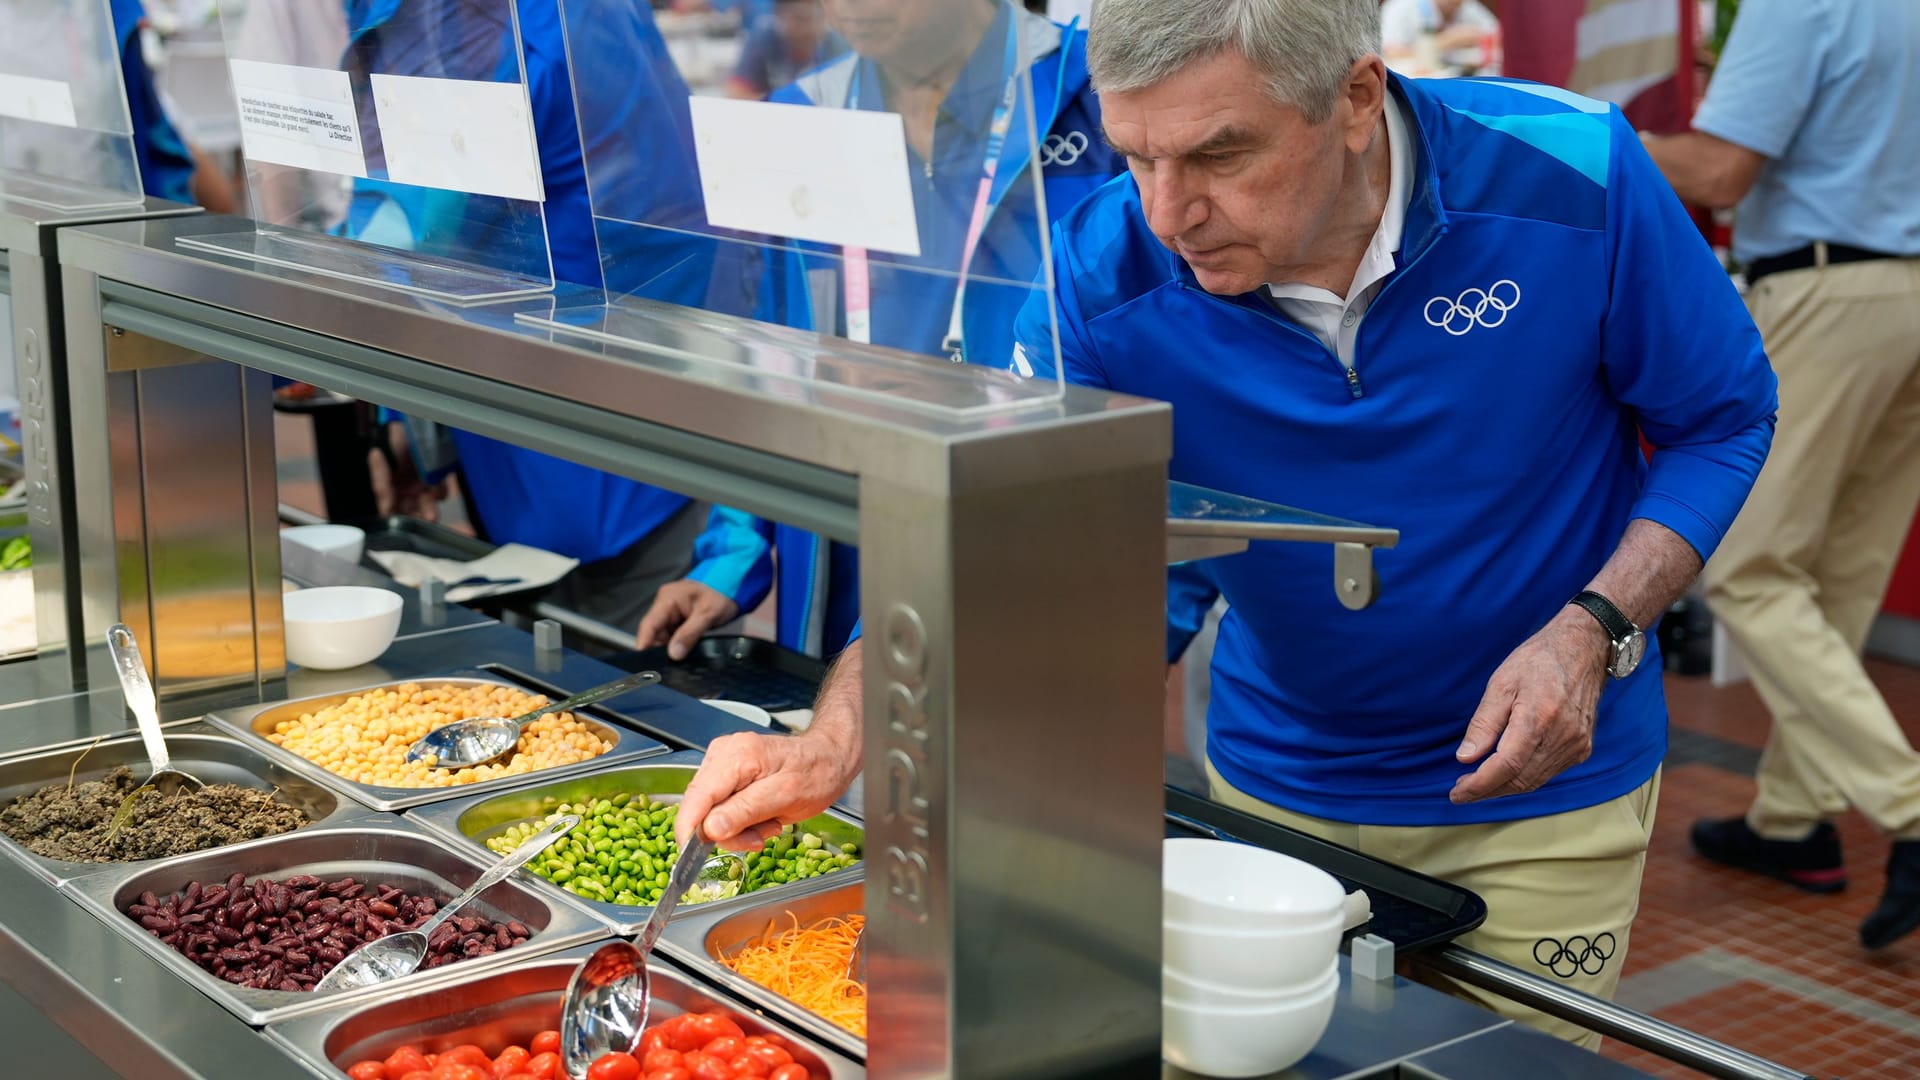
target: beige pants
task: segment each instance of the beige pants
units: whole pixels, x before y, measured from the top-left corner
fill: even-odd
[[[1485,899],[1489,914],[1483,926],[1458,941],[1459,945],[1610,1001],[1625,963],[1631,926],[1637,913],[1641,879],[1658,796],[1659,775],[1626,796],[1586,809],[1513,822],[1437,827],[1391,827],[1346,824],[1298,814],[1262,802],[1231,787],[1208,762],[1212,800],[1471,890]],[[1600,1036],[1471,987],[1449,984],[1440,987],[1504,1016],[1590,1048],[1598,1048]]]
[[[1920,260],[1884,260],[1773,274],[1760,280],[1749,303],[1780,381],[1778,426],[1770,456],[1742,512],[1705,571],[1708,605],[1735,642],[1774,720],[1748,821],[1763,837],[1794,840],[1851,805],[1896,838],[1920,838],[1920,760],[1862,665],[1861,652],[1920,498]]]

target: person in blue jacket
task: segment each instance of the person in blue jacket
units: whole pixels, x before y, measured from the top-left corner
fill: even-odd
[[[408,247],[425,237],[443,237],[448,250],[471,250],[482,244],[510,269],[544,275],[549,255],[556,280],[678,303],[699,303],[711,282],[711,240],[664,230],[623,230],[605,279],[582,145],[591,146],[603,211],[663,225],[704,221],[692,158],[688,95],[646,6],[617,0],[569,0],[569,18],[593,33],[565,36],[557,0],[520,0],[516,3],[545,191],[545,237],[526,223],[537,220],[498,199],[472,199],[385,182],[376,118],[364,92],[361,125],[374,179],[357,183],[347,234],[374,241],[390,236],[396,218]],[[582,562],[547,598],[610,625],[633,626],[647,609],[656,588],[685,574],[705,510],[681,495],[457,429],[452,438],[478,521],[490,541],[526,543]],[[373,72],[478,79],[519,76],[504,4],[477,0],[349,0],[347,69],[358,80]],[[582,71],[618,72],[618,78],[596,79],[583,116],[576,114],[568,46]],[[402,484],[418,496],[432,491],[406,475],[411,457],[401,454]]]
[[[744,271],[736,280],[760,287],[748,305],[760,319],[835,333],[936,357],[1001,363],[1011,345],[1012,319],[1032,290],[1025,285],[1039,273],[1040,224],[1029,174],[1034,149],[1026,138],[1025,95],[1006,106],[1009,77],[1020,63],[1030,65],[1039,156],[1049,214],[1062,214],[1124,168],[1100,140],[1099,108],[1085,70],[1085,34],[999,0],[826,0],[829,19],[854,50],[772,95],[773,102],[901,113],[905,125],[922,255],[871,255],[871,307],[849,313],[844,288],[824,297],[816,290],[822,268],[841,280],[838,251],[801,244],[762,275]],[[696,547],[696,564],[688,579],[664,588],[636,634],[642,649],[666,645],[674,659],[684,657],[704,633],[759,605],[778,580],[777,639],[789,647],[820,656],[839,652],[858,619],[858,557],[855,548],[726,508],[716,508]],[[997,143],[987,217],[975,248],[966,248],[990,147]],[[815,311],[833,309],[835,324],[815,327]],[[1005,119],[1014,137],[994,139],[995,119]],[[965,265],[967,283],[957,287],[951,271]]]
[[[196,165],[191,151],[164,111],[151,72],[143,56],[138,29],[147,15],[142,0],[111,0],[110,9],[120,53],[122,75],[143,191],[152,197],[190,204],[194,202],[193,183]]]
[[[1625,962],[1666,746],[1667,708],[1650,626],[1691,583],[1740,510],[1772,442],[1777,384],[1741,299],[1618,109],[1553,88],[1500,80],[1418,81],[1387,74],[1375,0],[1102,0],[1089,49],[1108,139],[1126,155],[1130,171],[1068,213],[1054,229],[1061,363],[1067,380],[1173,404],[1172,479],[1399,528],[1401,546],[1378,557],[1383,593],[1368,610],[1347,612],[1326,584],[1324,548],[1266,542],[1198,569],[1229,602],[1213,661],[1207,757],[1213,799],[1476,890],[1490,913],[1465,946],[1591,994],[1611,995]],[[790,741],[741,737],[714,743],[680,813],[726,842],[766,821],[790,822],[837,797],[860,765],[860,649],[836,664],[808,732]],[[1010,366],[1040,378],[1056,371],[1048,311],[1033,303],[1020,314]],[[1482,994],[1487,1007],[1590,1045],[1599,1037]]]

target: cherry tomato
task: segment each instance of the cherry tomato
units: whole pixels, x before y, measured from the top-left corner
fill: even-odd
[[[423,1069],[411,1071],[401,1076],[398,1080],[432,1080],[432,1072]]]
[[[516,1072],[505,1077],[501,1080],[539,1080],[533,1074],[524,1072]]]
[[[664,1024],[648,1030],[643,1036],[641,1042],[641,1050],[643,1055],[652,1053],[661,1049],[671,1050],[670,1033]]]
[[[587,1074],[588,1080],[638,1080],[641,1071],[640,1064],[633,1056],[618,1051],[602,1055],[591,1064]]]
[[[532,1055],[528,1049],[517,1045],[506,1047],[494,1061],[492,1070],[495,1080],[505,1080],[513,1074],[522,1070]]]
[[[368,1060],[353,1064],[347,1071],[352,1080],[387,1080],[387,1069],[383,1062]]]
[[[643,1071],[650,1072],[680,1067],[684,1055],[666,1046],[647,1051],[642,1060]]]
[[[702,1047],[729,1033],[724,1028],[719,1017],[709,1014],[700,1014],[692,1017],[685,1025],[687,1031],[697,1036]]]
[[[750,1046],[745,1052],[767,1066],[769,1071],[794,1062],[791,1054],[783,1048],[767,1044],[757,1046]]]
[[[530,1052],[535,1057],[548,1053],[559,1053],[561,1046],[559,1030],[546,1030],[540,1032],[533,1037],[530,1044]]]
[[[763,1062],[743,1052],[729,1060],[729,1067],[736,1078],[744,1078],[748,1077],[761,1078],[769,1075],[771,1068]]]
[[[539,1080],[562,1080],[564,1073],[562,1060],[557,1053],[548,1051],[535,1054],[524,1067],[525,1071],[532,1074]]]
[[[735,1080],[735,1076],[728,1062],[722,1059],[699,1053],[687,1055],[684,1066],[690,1074],[692,1080]]]
[[[745,1051],[745,1044],[743,1039],[728,1035],[724,1035],[710,1041],[701,1049],[704,1053],[731,1061]]]
[[[493,1062],[491,1057],[479,1046],[472,1044],[464,1044],[440,1054],[436,1067],[450,1063],[478,1068],[491,1074]]]
[[[668,1032],[669,1046],[683,1054],[699,1050],[723,1032],[702,1033],[698,1025],[690,1020],[671,1028]]]
[[[389,1078],[404,1078],[407,1073],[430,1070],[431,1064],[417,1047],[408,1044],[398,1048],[385,1059],[384,1065]]]
[[[431,1074],[434,1080],[493,1080],[491,1072],[456,1060],[448,1060],[449,1055],[442,1055],[441,1060],[437,1062]]]
[[[812,1080],[811,1075],[807,1068],[799,1064],[790,1062],[777,1067],[769,1075],[768,1080]]]
[[[676,1067],[668,1069],[652,1071],[646,1074],[644,1080],[692,1080],[690,1073],[683,1068]]]

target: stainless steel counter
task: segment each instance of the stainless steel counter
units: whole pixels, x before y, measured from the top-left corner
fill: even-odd
[[[65,1044],[65,1038],[34,1030],[6,1030],[36,1022],[35,1010],[118,1075],[136,1079],[324,1076],[190,986],[172,969],[12,859],[0,857],[0,980],[31,1009],[0,1009],[0,1039]],[[1525,1075],[1604,1080],[1641,1074],[1510,1025],[1491,1014],[1400,978],[1381,984],[1347,979],[1332,1025],[1312,1057],[1281,1075],[1286,1080],[1328,1080],[1407,1076],[1446,1080],[1508,1073],[1513,1061],[1534,1063]],[[374,665],[345,672],[292,672],[287,681],[288,695],[319,693],[391,678],[410,678],[463,666],[497,665],[541,678],[563,689],[578,689],[614,675],[613,669],[575,653],[539,654],[529,634],[497,624],[482,624],[399,641]],[[0,754],[127,729],[116,691],[0,704]],[[634,718],[683,743],[702,745],[719,734],[748,727],[729,716],[689,700],[642,710]],[[1165,1078],[1186,1076],[1169,1066]]]

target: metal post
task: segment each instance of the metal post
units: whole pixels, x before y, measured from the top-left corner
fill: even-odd
[[[988,491],[939,490],[969,472],[935,459],[923,486],[867,479],[861,498],[866,735],[871,1074],[886,1078],[1081,1075],[1100,1067],[1131,1066],[1158,1074],[1162,736],[1165,465],[1155,462],[1080,473],[1048,469],[1036,457],[1031,482],[1007,475]],[[1167,438],[1143,426],[1141,439]]]

